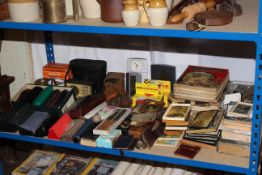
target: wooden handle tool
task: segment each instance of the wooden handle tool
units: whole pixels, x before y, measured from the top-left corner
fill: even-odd
[[[171,19],[171,22],[174,23],[178,23],[184,20],[189,20],[193,18],[195,14],[203,11],[206,11],[207,9],[215,6],[215,1],[209,1],[205,3],[201,2],[190,5],[183,8],[181,14],[174,15]]]

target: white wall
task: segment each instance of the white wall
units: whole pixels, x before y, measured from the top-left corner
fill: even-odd
[[[235,44],[224,45],[222,42],[220,49],[213,51],[214,47],[205,40],[198,42],[195,40],[176,40],[165,38],[152,38],[115,36],[111,37],[106,35],[93,35],[66,33],[53,33],[56,62],[64,62],[66,63],[75,58],[100,59],[108,61],[108,71],[122,72],[126,72],[127,64],[127,58],[134,57],[146,58],[148,63],[163,64],[168,64],[176,66],[177,76],[178,78],[188,65],[200,65],[205,66],[226,68],[230,70],[230,80],[254,81],[254,76],[255,62],[252,55],[246,54],[241,49],[236,51],[238,55],[234,57],[226,57],[227,53],[231,52],[235,48],[223,49]],[[16,77],[15,81],[11,86],[12,96],[26,83],[42,77],[42,66],[47,63],[42,32],[30,32],[30,37],[27,36],[28,33],[23,31],[8,31],[5,35],[6,40],[2,44],[2,49],[0,53],[0,62],[2,70],[2,74],[7,74]],[[210,52],[217,52],[224,56],[216,56],[208,54],[198,54],[198,50],[202,50],[204,46]],[[29,37],[32,42],[32,45],[26,42]],[[245,59],[241,58],[241,55],[245,55]],[[249,47],[242,46],[245,48],[251,48]],[[194,52],[190,52],[193,48]],[[149,70],[148,75],[151,75]]]
[[[6,30],[5,33],[4,39],[2,42],[2,46],[1,48],[0,57],[1,73],[4,74],[15,77],[15,81],[10,85],[10,89],[11,95],[12,96],[25,84],[29,82],[32,82],[33,78],[32,65],[31,46],[29,42],[25,42],[26,38],[26,34],[24,31]]]

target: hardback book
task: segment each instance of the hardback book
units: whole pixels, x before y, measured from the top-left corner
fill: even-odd
[[[174,83],[174,88],[175,92],[185,92],[194,93],[196,92],[206,94],[214,95],[218,95],[226,85],[228,81],[229,77],[229,73],[228,69],[214,68],[210,67],[196,66],[189,65],[187,68],[180,77],[176,83]]]
[[[200,94],[202,93],[196,92],[192,94],[192,93],[185,92],[187,93],[183,92],[174,92],[174,96],[177,98],[182,98],[193,101],[197,101],[213,103],[218,103],[222,96],[224,87],[218,95]]]
[[[118,161],[106,159],[95,158],[95,160],[92,164],[92,166],[89,171],[88,171],[86,175],[110,175],[117,166],[119,163]]]
[[[183,121],[187,121],[189,117],[189,113],[191,108],[191,105],[189,104],[170,104],[163,116],[162,119],[163,120],[168,120]]]
[[[251,143],[251,137],[252,136],[243,134],[235,133],[228,131],[223,130],[222,133],[221,138],[227,140],[239,141],[242,142]]]
[[[118,127],[129,115],[131,113],[131,109],[127,108],[117,108],[113,114],[103,121],[93,130],[93,134],[100,135],[109,135],[111,131],[112,131]]]
[[[50,175],[86,175],[86,173],[90,170],[90,166],[88,165],[92,162],[92,158],[88,157],[83,157],[72,155],[65,155],[57,164],[55,168],[52,171]]]
[[[219,140],[220,137],[219,136],[217,137],[212,137],[204,136],[194,137],[186,135],[185,134],[183,139],[185,140],[189,140],[195,142],[201,143],[213,146],[217,146],[217,144]]]
[[[180,136],[184,134],[184,131],[174,130],[168,130],[170,131],[164,130],[164,135],[168,136],[172,135],[171,136],[181,137]]]
[[[167,125],[171,125],[182,126],[188,126],[189,124],[189,122],[187,121],[171,120],[163,120],[161,121]]]
[[[188,129],[188,127],[186,126],[178,126],[170,125],[166,125],[165,128],[165,130],[182,130],[183,131]]]
[[[27,159],[12,172],[12,175],[49,175],[55,167],[57,162],[63,158],[64,154],[53,152],[49,151],[35,150]]]

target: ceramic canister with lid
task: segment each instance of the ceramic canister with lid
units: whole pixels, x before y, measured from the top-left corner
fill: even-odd
[[[26,22],[35,21],[40,19],[40,8],[39,1],[37,0],[8,0],[8,4],[9,14],[12,21],[19,22]]]

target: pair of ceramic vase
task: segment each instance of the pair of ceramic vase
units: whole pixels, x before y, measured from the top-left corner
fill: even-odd
[[[145,12],[148,18],[149,22],[151,26],[162,26],[166,24],[166,22],[168,15],[168,8],[166,2],[166,0],[124,0],[123,5],[124,3],[124,8],[122,12],[123,22],[124,20],[125,25],[130,26],[135,26],[139,24],[141,17],[141,13]]]

